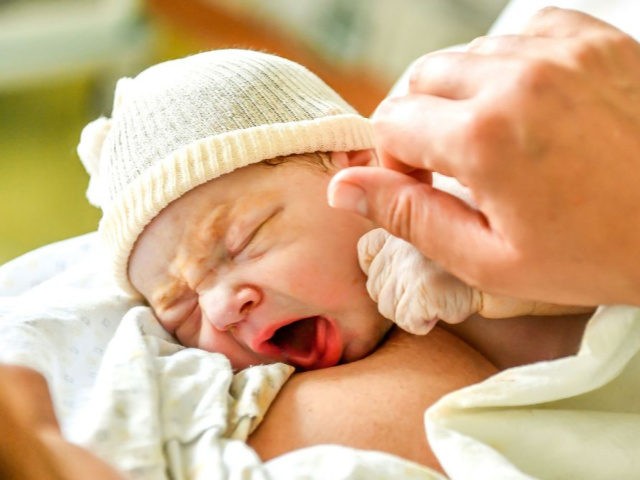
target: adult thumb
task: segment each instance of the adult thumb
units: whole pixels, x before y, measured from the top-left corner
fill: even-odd
[[[483,214],[455,196],[435,188],[412,177],[393,170],[377,167],[354,167],[341,170],[332,178],[328,188],[328,203],[333,207],[348,210],[369,218],[392,234],[411,243],[427,257],[438,262],[444,268],[455,274],[463,274],[468,271],[468,265],[483,263],[492,256],[487,250],[493,250],[493,241],[490,228]]]

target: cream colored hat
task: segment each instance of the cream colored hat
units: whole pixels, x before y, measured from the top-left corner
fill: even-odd
[[[100,118],[84,127],[78,148],[79,155],[91,177],[87,194],[89,201],[104,211],[98,230],[111,254],[117,282],[128,291],[135,294],[127,275],[128,259],[136,240],[146,225],[167,205],[195,187],[238,168],[274,157],[320,151],[349,151],[372,148],[372,136],[369,121],[361,116],[319,78],[302,66],[277,56],[246,50],[215,50],[152,66],[134,78],[123,78],[117,83],[112,118]]]

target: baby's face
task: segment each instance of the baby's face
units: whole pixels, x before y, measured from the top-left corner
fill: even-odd
[[[282,361],[304,369],[322,368],[359,359],[371,352],[392,325],[380,315],[366,291],[364,275],[358,266],[356,244],[359,237],[372,227],[369,221],[347,212],[330,208],[326,202],[326,189],[331,173],[322,172],[320,167],[290,161],[276,166],[252,165],[223,176],[195,189],[174,202],[157,216],[140,237],[130,258],[129,271],[131,282],[146,298],[162,325],[184,345],[225,354],[236,369],[258,364]]]

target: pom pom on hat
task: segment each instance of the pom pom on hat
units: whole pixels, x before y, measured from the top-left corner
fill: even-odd
[[[104,141],[111,127],[111,120],[105,117],[101,117],[90,123],[83,129],[77,149],[79,157],[90,176],[90,182],[87,191],[87,197],[90,203],[97,207],[101,207],[104,197],[101,187],[100,176],[100,159]]]
[[[112,119],[101,118],[87,125],[82,133],[78,152],[91,177],[87,194],[91,202],[104,210],[99,231],[111,254],[116,280],[127,292],[136,293],[127,276],[129,256],[136,240],[148,223],[167,205],[195,187],[238,168],[275,157],[321,151],[347,151],[368,149],[373,147],[370,123],[313,73],[300,65],[277,56],[249,50],[215,50],[152,66],[134,78],[120,79],[116,89]]]

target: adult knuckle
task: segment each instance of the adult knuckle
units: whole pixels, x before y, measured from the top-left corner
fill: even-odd
[[[492,38],[488,36],[479,36],[470,41],[467,45],[467,50],[474,52],[483,51]]]
[[[496,148],[504,143],[504,136],[510,131],[503,113],[496,106],[494,101],[477,106],[474,110],[469,111],[461,123],[460,134],[461,143],[465,158],[465,170],[467,175],[475,177],[485,171],[490,165],[495,155]]]
[[[524,95],[528,95],[534,98],[555,83],[559,70],[558,65],[549,59],[545,58],[530,58],[522,61],[514,67],[514,77],[511,86]]]
[[[421,237],[422,225],[427,221],[428,209],[424,208],[422,196],[420,190],[421,186],[412,186],[403,189],[394,196],[391,200],[386,216],[383,221],[387,228],[392,234],[413,244],[419,246],[423,245],[426,239]]]
[[[496,121],[494,113],[491,108],[483,107],[469,112],[462,121],[462,141],[471,145],[477,145],[482,143],[491,137],[495,129],[495,125]]]
[[[470,52],[480,54],[495,54],[509,51],[513,48],[513,44],[517,41],[512,35],[499,35],[495,36],[484,36],[478,37],[471,41],[467,46],[467,50]]]
[[[604,38],[603,42],[608,52],[618,52],[618,54],[624,57],[628,55],[636,56],[640,55],[640,43],[624,32],[617,29],[609,29],[604,35],[603,33]]]
[[[443,77],[446,78],[450,70],[455,69],[461,58],[460,52],[446,51],[437,51],[425,55],[418,60],[412,65],[408,79],[409,92],[416,93],[428,93],[432,90],[435,81],[436,85]]]
[[[569,48],[571,58],[576,66],[582,68],[590,68],[602,63],[603,58],[602,53],[602,48],[603,44],[595,42],[591,38],[591,40],[580,39],[579,41],[575,41]]]
[[[532,18],[538,20],[543,18],[554,17],[562,14],[562,9],[554,6],[545,6],[537,11]]]
[[[384,222],[393,235],[403,238],[409,239],[410,226],[409,224],[412,216],[413,204],[413,200],[405,189],[393,198],[389,207],[386,220]]]
[[[622,31],[615,29],[606,28],[597,30],[587,35],[573,39],[572,41],[567,41],[567,53],[571,61],[573,67],[582,70],[588,70],[594,72],[606,72],[620,63],[624,63],[624,59],[631,55],[637,54],[640,50],[640,45],[631,37]]]
[[[428,53],[413,63],[410,69],[408,79],[408,88],[409,92],[421,92],[425,87],[428,82],[429,74],[431,70],[431,66],[436,62],[438,53]]]

